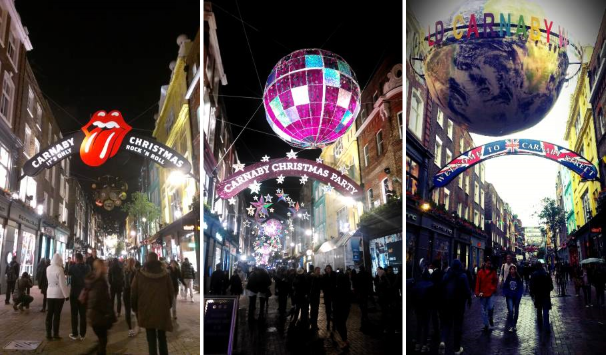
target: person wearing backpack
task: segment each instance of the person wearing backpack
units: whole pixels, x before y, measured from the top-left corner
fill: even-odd
[[[7,288],[5,304],[8,305],[10,304],[10,298],[12,294],[15,290],[15,285],[19,277],[20,264],[16,261],[16,257],[12,256],[11,262],[8,265],[5,273],[6,277],[7,284]]]
[[[549,322],[549,311],[551,307],[550,293],[553,289],[553,283],[551,278],[545,270],[540,262],[535,262],[535,271],[532,275],[530,281],[530,294],[537,310],[537,322],[540,329],[545,329],[546,333],[550,333]]]
[[[86,305],[81,303],[78,299],[85,286],[85,278],[91,271],[89,266],[84,263],[84,257],[80,252],[75,255],[76,263],[69,266],[68,274],[71,278],[70,287],[71,285],[70,297],[71,319],[72,333],[68,335],[71,340],[84,340],[86,333]]]
[[[455,354],[460,354],[464,351],[461,342],[463,327],[463,321],[465,309],[465,303],[471,308],[471,298],[472,294],[467,276],[463,270],[462,263],[456,258],[449,269],[444,276],[441,291],[443,307],[443,316],[441,340],[439,347],[439,353],[444,354],[446,350],[445,342],[453,328],[454,332],[454,344]]]

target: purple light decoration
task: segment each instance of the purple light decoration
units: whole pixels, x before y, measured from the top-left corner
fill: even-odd
[[[271,127],[278,136],[289,144],[297,148],[310,149],[322,148],[332,143],[348,131],[360,110],[360,89],[354,73],[348,64],[339,56],[329,51],[318,49],[304,49],[293,52],[280,60],[269,75],[266,85],[263,98],[267,119]]]
[[[280,234],[282,230],[282,225],[278,220],[274,219],[270,219],[265,223],[264,228],[264,234],[270,237],[274,237],[280,235]]]

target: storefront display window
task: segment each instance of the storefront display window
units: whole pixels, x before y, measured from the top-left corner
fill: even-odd
[[[194,233],[189,233],[181,238],[180,246],[178,245],[175,247],[180,249],[182,261],[187,257],[189,261],[194,267],[198,265],[196,256],[195,247]],[[179,255],[178,253],[177,251],[177,255]]]
[[[402,240],[402,233],[391,235],[374,239],[369,242],[369,245],[371,260],[372,275],[374,276],[379,266],[385,268],[390,265],[394,267],[394,272],[399,274],[401,267],[401,256],[402,252],[401,248]]]
[[[33,275],[34,256],[35,240],[35,235],[26,231],[22,231],[23,236],[21,250],[21,257],[20,262],[21,266],[20,275],[24,272],[26,272],[30,275]]]

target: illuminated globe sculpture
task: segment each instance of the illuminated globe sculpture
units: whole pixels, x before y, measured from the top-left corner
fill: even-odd
[[[354,73],[349,65],[339,56],[326,50],[316,49],[302,49],[294,52],[281,59],[273,69],[269,76],[264,90],[263,101],[266,112],[266,117],[271,127],[278,136],[292,146],[305,149],[322,148],[332,143],[348,131],[360,110],[360,89]]]
[[[430,94],[445,115],[470,132],[491,136],[501,136],[529,128],[541,121],[552,108],[563,86],[569,62],[565,47],[559,48],[557,36],[551,35],[551,42],[547,44],[545,32],[537,42],[514,34],[519,17],[523,15],[528,26],[532,15],[538,17],[543,31],[543,11],[534,3],[524,1],[481,0],[467,2],[454,11],[452,17],[444,22],[444,28],[452,27],[456,15],[461,15],[457,21],[462,38],[456,39],[453,31],[445,33],[442,41],[430,47],[424,61],[424,74]],[[499,33],[500,13],[511,13],[512,36],[484,35],[484,13],[494,13],[495,33]],[[479,37],[474,33],[467,37],[471,14],[475,14]],[[550,32],[557,31],[557,23]]]

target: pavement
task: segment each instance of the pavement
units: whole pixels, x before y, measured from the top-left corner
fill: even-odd
[[[550,312],[551,334],[538,330],[536,323],[536,310],[529,295],[524,293],[520,306],[520,311],[517,326],[517,332],[511,333],[507,332],[505,328],[507,313],[506,299],[500,293],[495,300],[494,321],[495,325],[494,329],[487,333],[482,331],[481,307],[478,299],[474,297],[471,308],[466,308],[463,326],[462,346],[464,350],[463,354],[497,354],[501,355],[512,354],[544,354],[567,355],[602,354],[606,346],[606,308],[595,305],[595,290],[592,286],[592,297],[593,307],[585,308],[582,290],[579,297],[575,296],[574,286],[570,281],[567,286],[567,297],[561,297],[556,294],[557,287],[551,294],[552,308]],[[406,350],[410,353],[415,353],[412,341],[416,334],[414,313],[407,309],[406,344]],[[437,354],[438,342],[433,342],[428,354]],[[446,344],[447,348],[446,354],[452,354],[452,335]]]
[[[32,353],[65,355],[80,354],[96,354],[97,339],[91,327],[88,325],[85,341],[72,341],[68,336],[71,332],[71,319],[69,302],[65,303],[61,314],[60,335],[63,339],[50,341],[46,340],[45,323],[46,313],[40,312],[42,304],[42,296],[37,286],[34,286],[29,294],[35,298],[29,310],[15,312],[11,305],[4,305],[5,294],[0,295],[0,354],[23,353],[23,351],[14,351],[3,349],[9,342],[17,340],[26,340],[41,341],[40,346]],[[170,354],[200,354],[200,304],[199,295],[195,294],[193,303],[178,299],[177,310],[178,319],[174,321],[174,332],[167,332],[168,348]],[[123,313],[109,332],[109,340],[107,350],[107,354],[148,354],[145,330],[143,329],[133,338],[128,338],[128,328]],[[132,319],[136,326],[136,321],[133,314]]]
[[[337,331],[332,332],[326,331],[326,319],[323,301],[321,297],[318,324],[319,330],[313,331],[296,326],[294,322],[290,323],[290,317],[281,318],[278,313],[278,299],[275,295],[269,298],[269,308],[265,320],[258,320],[259,306],[257,299],[256,319],[248,323],[248,297],[242,296],[239,301],[238,322],[236,328],[237,338],[234,345],[233,355],[258,355],[264,354],[276,355],[305,354],[322,355],[345,354],[397,354],[402,353],[402,336],[401,329],[396,333],[384,334],[381,324],[381,314],[378,309],[371,306],[369,313],[370,322],[374,325],[365,333],[360,332],[361,315],[358,303],[352,303],[350,313],[347,321],[348,337],[350,348],[344,351],[339,348],[343,344]],[[287,313],[291,306],[290,297],[287,304]]]

